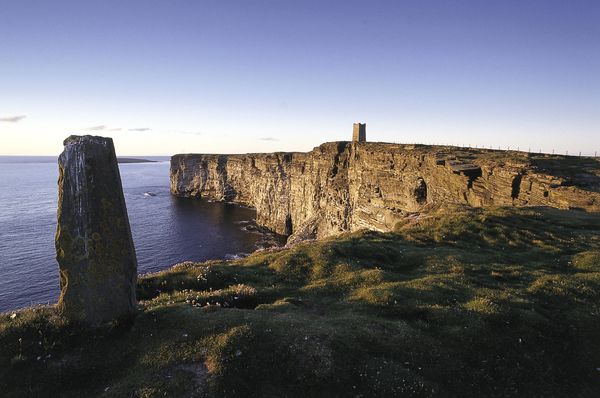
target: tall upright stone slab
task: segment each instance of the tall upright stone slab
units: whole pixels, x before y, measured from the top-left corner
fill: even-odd
[[[137,264],[115,151],[112,139],[94,136],[70,136],[64,142],[64,150],[59,158],[59,179],[58,220],[55,244],[59,266],[61,292],[58,304],[60,312],[68,318],[92,325],[128,316],[136,312],[136,296]]]

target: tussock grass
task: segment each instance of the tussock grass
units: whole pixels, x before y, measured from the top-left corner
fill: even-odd
[[[88,331],[55,315],[53,308],[41,307],[0,315],[0,384],[3,396],[227,397],[438,396],[474,397],[537,396],[600,396],[600,387],[600,237],[600,214],[539,208],[506,208],[474,209],[457,207],[438,211],[415,222],[398,225],[396,233],[359,232],[317,242],[304,243],[285,250],[258,252],[246,258],[228,262],[184,263],[166,271],[143,277],[139,282],[140,312],[135,319]]]

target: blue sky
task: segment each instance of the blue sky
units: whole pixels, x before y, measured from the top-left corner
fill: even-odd
[[[324,141],[349,140],[353,121],[367,122],[367,138],[375,141],[437,143],[503,147],[576,153],[600,151],[600,1],[281,1],[151,1],[54,1],[0,0],[0,154],[51,155],[61,152],[63,138],[72,133],[113,136],[119,155],[167,155],[179,152],[247,152],[285,150],[308,150]]]

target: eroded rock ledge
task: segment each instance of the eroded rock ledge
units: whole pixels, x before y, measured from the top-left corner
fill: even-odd
[[[257,223],[281,234],[290,235],[290,241],[328,236],[364,228],[388,232],[409,213],[425,211],[428,207],[449,204],[464,204],[474,206],[509,205],[520,206],[549,206],[559,208],[578,208],[588,211],[600,211],[600,163],[599,159],[543,155],[514,152],[434,146],[373,143],[331,142],[323,144],[307,153],[273,153],[230,155],[198,154],[179,154],[171,158],[171,191],[173,195],[234,202],[254,207],[257,211]]]

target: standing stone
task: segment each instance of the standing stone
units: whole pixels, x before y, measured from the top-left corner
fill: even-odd
[[[137,264],[115,151],[112,139],[94,136],[70,136],[64,142],[65,148],[59,158],[59,177],[58,220],[55,244],[59,266],[61,294],[58,303],[58,308],[63,315],[70,319],[93,325],[128,316],[136,312],[136,296]]]

